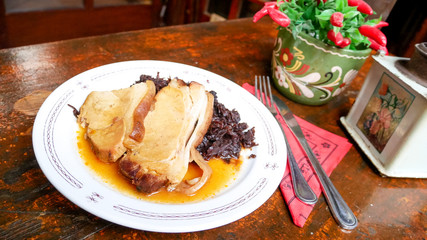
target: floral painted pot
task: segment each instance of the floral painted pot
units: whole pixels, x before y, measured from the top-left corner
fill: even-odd
[[[272,70],[274,83],[277,89],[286,97],[296,102],[308,105],[321,105],[326,103],[345,89],[354,78],[359,70],[371,53],[371,49],[361,50],[350,50],[337,48],[326,44],[304,33],[300,33],[295,40],[290,30],[286,28],[279,30],[272,58]]]

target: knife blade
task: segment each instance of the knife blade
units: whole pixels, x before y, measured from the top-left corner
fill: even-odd
[[[331,210],[332,214],[334,218],[341,227],[345,229],[354,229],[358,223],[357,219],[354,214],[348,206],[331,181],[323,169],[320,163],[313,152],[308,143],[296,119],[286,103],[276,96],[273,96],[275,102],[281,114],[291,131],[298,140],[300,144],[306,153],[310,163],[314,171],[316,176],[320,183],[322,191],[324,195]]]

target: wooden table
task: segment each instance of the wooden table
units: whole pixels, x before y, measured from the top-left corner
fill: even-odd
[[[58,192],[45,177],[38,165],[32,148],[31,131],[37,110],[47,95],[61,84],[78,73],[106,64],[122,61],[143,59],[172,61],[191,65],[211,71],[241,84],[248,82],[253,84],[255,75],[270,74],[270,59],[277,31],[274,23],[266,18],[255,24],[249,19],[241,19],[226,22],[186,25],[123,33],[8,49],[0,49],[0,239],[55,239],[59,238],[70,239],[161,239],[335,239],[339,238],[362,239],[425,239],[427,226],[427,179],[398,179],[381,177],[370,162],[356,146],[352,148],[331,175],[332,180],[359,220],[359,226],[351,231],[340,229],[333,219],[323,196],[319,200],[303,228],[295,227],[279,190],[257,210],[236,222],[214,229],[193,233],[169,234],[140,231],[120,226],[99,218],[81,209]],[[294,103],[282,97],[294,112],[308,121],[338,135],[348,137],[339,123],[339,118],[347,114],[373,61],[368,59],[349,90],[326,105],[318,107],[305,106]]]

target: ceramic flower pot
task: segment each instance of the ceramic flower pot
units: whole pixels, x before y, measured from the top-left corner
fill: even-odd
[[[273,79],[276,87],[283,95],[296,102],[308,105],[321,105],[326,103],[341,92],[348,86],[371,53],[371,49],[361,50],[357,51],[337,48],[326,44],[304,33],[300,33],[295,40],[290,30],[284,28],[279,31],[272,57],[272,67]]]

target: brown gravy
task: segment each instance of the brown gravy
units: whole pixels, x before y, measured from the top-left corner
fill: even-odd
[[[85,165],[89,167],[101,180],[110,186],[125,194],[140,199],[160,203],[184,203],[200,201],[214,196],[227,187],[235,180],[239,171],[242,161],[241,159],[232,161],[228,164],[220,159],[211,159],[208,163],[212,169],[212,173],[211,177],[204,186],[193,195],[189,196],[178,192],[169,192],[164,190],[148,195],[142,193],[137,190],[135,186],[131,184],[130,180],[123,175],[121,173],[117,163],[106,163],[97,159],[90,146],[90,144],[85,138],[85,129],[81,128],[77,133],[77,142],[80,155],[84,161]],[[190,179],[203,175],[200,169],[195,163],[190,163],[187,173],[184,179]]]

